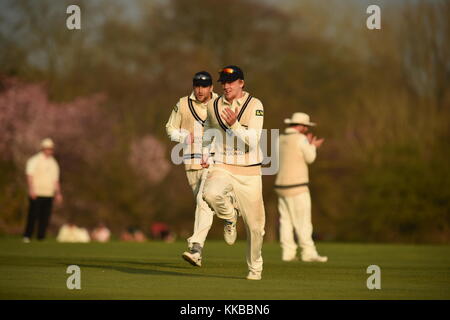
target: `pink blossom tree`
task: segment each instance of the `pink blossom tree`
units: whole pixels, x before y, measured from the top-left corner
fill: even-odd
[[[61,213],[54,216],[53,223],[62,224],[68,216],[75,216],[86,224],[93,223],[100,220],[109,221],[113,224],[128,224],[130,219],[139,219],[141,215],[147,217],[151,214],[148,210],[147,200],[140,197],[142,188],[158,185],[170,171],[171,167],[167,159],[166,146],[152,135],[143,136],[129,143],[118,120],[101,104],[106,101],[106,95],[100,94],[76,98],[72,101],[61,103],[49,101],[45,84],[25,83],[13,78],[0,79],[0,165],[8,163],[7,168],[16,168],[8,173],[8,177],[0,188],[4,191],[0,195],[0,202],[9,205],[1,219],[0,229],[20,230],[24,217],[26,191],[24,173],[26,160],[39,150],[40,141],[46,137],[51,137],[56,143],[55,155],[61,165],[62,187],[67,199]],[[136,173],[138,177],[130,177],[132,172]]]
[[[146,180],[152,184],[156,184],[164,179],[170,170],[170,164],[167,159],[166,152],[166,148],[158,139],[151,135],[147,135],[135,141],[131,144],[131,147],[129,157],[129,163],[136,173],[146,178]]]
[[[81,97],[66,103],[54,103],[48,100],[45,86],[41,84],[30,84],[22,83],[15,79],[11,78],[2,81],[3,89],[0,93],[0,159],[13,161],[19,167],[24,165],[27,158],[39,149],[39,142],[46,137],[50,137],[55,140],[58,153],[73,155],[87,162],[98,160],[98,148],[105,147],[111,144],[111,138],[107,130],[112,124],[98,104],[106,100],[105,94],[98,94],[87,97]]]

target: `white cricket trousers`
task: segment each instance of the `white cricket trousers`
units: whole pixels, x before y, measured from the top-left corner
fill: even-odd
[[[187,178],[196,199],[196,205],[194,225],[194,231],[191,237],[187,239],[188,247],[191,248],[193,243],[199,243],[203,247],[207,236],[213,222],[213,217],[214,213],[203,199],[202,195],[204,183],[209,169],[201,169],[199,170],[190,170],[186,171]]]
[[[233,174],[225,169],[213,167],[208,174],[203,192],[203,197],[219,218],[229,220],[234,217],[234,206],[232,198],[236,201],[236,205],[242,217],[246,227],[247,237],[247,252],[246,259],[249,270],[261,274],[263,267],[262,248],[265,223],[265,212],[262,194],[262,180],[260,175],[253,176],[237,175]]]
[[[280,216],[279,220],[280,230],[280,240],[282,251],[282,260],[289,260],[296,257],[297,245],[294,238],[294,231],[296,235],[299,245],[302,250],[302,256],[316,256],[317,254],[316,248],[312,238],[313,228],[311,218],[311,200],[309,192],[304,192],[294,196],[287,197],[279,196],[278,199],[278,208]]]

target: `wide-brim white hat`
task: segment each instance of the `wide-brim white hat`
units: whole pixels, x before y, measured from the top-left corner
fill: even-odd
[[[54,148],[54,144],[53,140],[49,138],[44,138],[46,139],[42,140],[41,144],[41,148],[43,149],[47,149],[47,148],[51,149]]]
[[[284,123],[289,124],[299,124],[307,126],[316,126],[316,123],[310,121],[310,118],[308,114],[300,112],[295,112],[290,119],[288,118],[284,120]]]

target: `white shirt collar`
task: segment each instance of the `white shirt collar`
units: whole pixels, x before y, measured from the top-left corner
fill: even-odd
[[[299,133],[295,128],[288,127],[285,129],[285,133],[287,134],[290,133]]]

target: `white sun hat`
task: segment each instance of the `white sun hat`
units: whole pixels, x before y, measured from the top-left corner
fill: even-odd
[[[289,124],[299,124],[307,126],[316,126],[316,123],[310,122],[310,117],[308,114],[300,112],[297,112],[292,115],[291,119],[288,118],[284,120],[284,123]]]
[[[46,139],[42,140],[41,144],[41,148],[44,149],[50,148],[48,149],[54,148],[54,144],[53,140],[49,138],[44,138]]]

